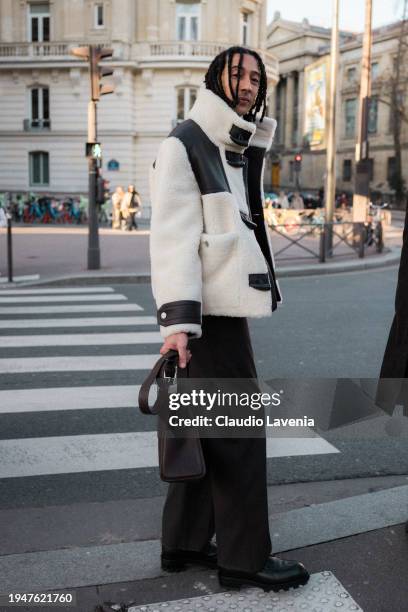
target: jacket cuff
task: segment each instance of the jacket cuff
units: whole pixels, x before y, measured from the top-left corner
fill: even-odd
[[[166,337],[174,333],[183,332],[188,333],[190,337],[201,337],[201,302],[192,300],[178,300],[180,301],[169,302],[162,305],[157,312],[157,320],[160,327],[161,334]]]
[[[202,335],[202,331],[201,324],[181,324],[170,325],[166,327],[160,326],[160,333],[164,339],[173,334],[182,332],[187,333],[189,339],[200,338]]]
[[[254,135],[251,140],[250,145],[253,146],[265,149],[265,151],[269,151],[272,145],[274,135],[276,130],[277,122],[275,119],[268,117],[264,117],[262,122],[256,120],[256,131]]]

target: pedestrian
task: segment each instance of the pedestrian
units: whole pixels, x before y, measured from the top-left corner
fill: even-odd
[[[158,310],[157,316],[164,342],[160,354],[174,348],[179,354],[179,373],[182,377],[188,361],[191,378],[227,378],[256,379],[257,375],[246,317],[270,316],[281,300],[269,238],[263,218],[262,200],[263,196],[262,179],[265,154],[271,147],[276,121],[265,117],[267,82],[264,63],[256,51],[236,46],[223,51],[213,59],[187,120],[179,124],[161,144],[150,172],[150,188],[152,208],[150,244],[152,289]],[[307,582],[309,574],[301,563],[272,557],[268,518],[265,437],[235,438],[206,437],[201,439],[207,474],[199,481],[170,483],[164,507],[162,522],[162,569],[177,571],[189,563],[217,567],[220,583],[225,586],[252,585],[266,590],[295,587]],[[216,532],[216,545],[210,541]]]
[[[289,207],[289,202],[288,198],[286,194],[282,189],[279,194],[278,203],[279,201],[280,207],[280,208],[284,209],[288,209]]]
[[[123,201],[123,207],[126,212],[126,229],[130,232],[134,226],[136,230],[138,227],[136,220],[136,215],[140,214],[141,208],[141,201],[140,194],[136,190],[134,185],[129,185],[128,190],[124,196]]]
[[[112,196],[112,229],[121,229],[121,207],[123,199],[125,194],[123,189],[121,186],[117,186]]]
[[[302,197],[299,192],[295,192],[291,202],[291,208],[295,209],[296,210],[303,210],[304,208],[304,201]]]

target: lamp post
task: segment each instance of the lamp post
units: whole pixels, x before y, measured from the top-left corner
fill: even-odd
[[[355,157],[356,163],[355,189],[353,197],[353,222],[358,223],[362,223],[366,221],[367,208],[369,201],[369,186],[370,178],[369,155],[368,130],[368,120],[371,89],[371,54],[372,32],[372,0],[365,0],[365,28],[364,32],[362,62],[359,103],[358,128]]]
[[[338,72],[339,29],[339,0],[333,0],[333,7],[330,60],[329,94],[328,113],[328,126],[326,160],[325,210],[326,236],[326,255],[332,256],[333,233],[332,228],[336,183],[336,100],[337,94],[336,83]]]

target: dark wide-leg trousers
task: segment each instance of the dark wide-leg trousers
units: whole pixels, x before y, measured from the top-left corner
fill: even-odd
[[[196,481],[170,484],[164,506],[162,522],[162,545],[169,549],[201,551],[216,532],[217,550],[219,567],[251,572],[256,572],[263,568],[272,548],[269,530],[266,471],[266,438],[201,438],[207,471],[205,478]],[[190,340],[189,345],[192,355],[189,374],[191,378],[248,378],[255,379],[257,375],[246,317],[203,316],[201,338]]]

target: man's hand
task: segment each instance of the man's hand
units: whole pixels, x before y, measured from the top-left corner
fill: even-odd
[[[171,335],[166,338],[163,345],[160,350],[160,354],[165,354],[168,350],[173,349],[178,351],[179,359],[179,364],[180,368],[185,368],[187,364],[191,358],[191,352],[187,348],[188,341],[188,337],[187,333],[183,332],[179,332]]]

